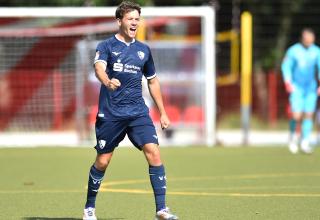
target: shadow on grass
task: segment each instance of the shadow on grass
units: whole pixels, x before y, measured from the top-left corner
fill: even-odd
[[[25,220],[82,220],[82,218],[76,218],[60,217],[56,218],[52,217],[26,217],[22,219]],[[126,218],[99,218],[99,220],[123,220]]]

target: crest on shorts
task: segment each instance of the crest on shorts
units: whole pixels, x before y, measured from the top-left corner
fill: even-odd
[[[105,147],[106,143],[106,141],[104,140],[99,140],[98,143],[99,143],[99,147],[102,149]]]
[[[138,51],[137,53],[140,59],[143,60],[145,56],[145,53],[141,51]]]

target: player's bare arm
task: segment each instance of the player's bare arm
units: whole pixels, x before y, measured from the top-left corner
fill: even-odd
[[[95,65],[95,72],[96,76],[101,83],[105,85],[108,89],[113,90],[113,91],[117,89],[121,84],[119,80],[115,78],[109,79],[109,78],[105,71],[106,70],[106,66],[105,64],[101,62],[97,62]]]
[[[160,121],[162,129],[168,128],[170,124],[170,121],[166,113],[163,103],[160,85],[159,81],[157,77],[155,77],[153,78],[148,80],[148,86],[150,94],[154,101],[160,113]]]

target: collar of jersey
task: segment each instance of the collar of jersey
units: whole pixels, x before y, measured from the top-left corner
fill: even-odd
[[[311,44],[310,46],[306,48],[300,41],[299,43],[300,45],[303,49],[308,50],[314,47],[314,44]]]
[[[135,42],[135,39],[134,39],[130,42],[128,43],[120,39],[115,35],[113,36],[119,41],[127,45],[127,46],[131,46],[129,45]]]

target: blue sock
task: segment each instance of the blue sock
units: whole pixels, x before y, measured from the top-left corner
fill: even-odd
[[[312,119],[303,119],[302,124],[302,128],[301,126],[302,132],[302,138],[306,140],[308,140],[312,131],[313,126],[313,122]]]
[[[165,200],[166,194],[166,181],[165,170],[163,165],[159,166],[149,166],[149,170],[150,180],[153,190],[155,199],[156,207],[156,211],[166,208]]]
[[[296,133],[297,123],[297,121],[293,119],[290,119],[289,124],[290,134],[292,134]]]
[[[96,197],[104,175],[104,171],[101,171],[95,168],[94,165],[92,165],[89,173],[88,188],[87,195],[87,199],[86,203],[85,208],[91,207],[94,208],[95,206]]]

